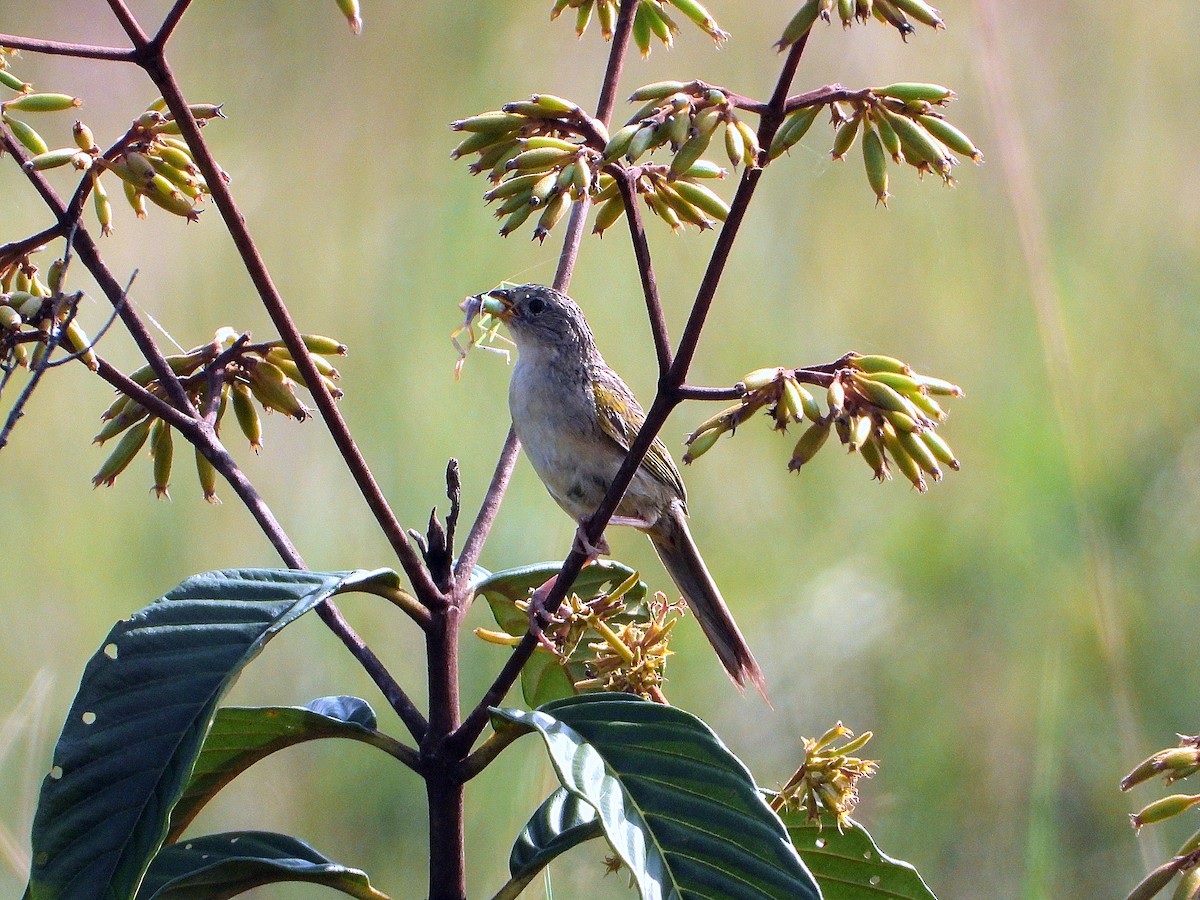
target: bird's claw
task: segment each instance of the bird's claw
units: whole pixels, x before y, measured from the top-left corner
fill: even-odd
[[[610,548],[603,534],[594,542],[589,539],[586,532],[586,523],[579,525],[576,531],[574,543],[574,549],[583,553],[586,558],[583,566],[589,565],[601,556],[610,554]]]

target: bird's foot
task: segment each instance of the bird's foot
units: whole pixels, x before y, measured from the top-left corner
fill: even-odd
[[[586,523],[578,525],[573,547],[586,555],[585,566],[597,560],[600,556],[609,554],[610,548],[603,534],[594,542],[590,541],[586,533]]]

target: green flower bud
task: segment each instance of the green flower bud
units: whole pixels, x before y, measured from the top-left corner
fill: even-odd
[[[822,107],[821,105],[814,105],[797,110],[789,115],[784,121],[776,133],[772,141],[769,152],[769,157],[774,160],[799,142],[811,127]]]
[[[578,113],[580,109],[578,105],[566,99],[550,94],[533,94],[530,98],[530,102],[543,111],[543,115],[556,117]]]
[[[640,122],[635,122],[624,126],[612,134],[603,151],[603,159],[605,163],[613,161],[626,152],[633,137],[641,128]]]
[[[913,485],[921,493],[925,493],[928,489],[919,465],[900,442],[899,437],[894,429],[888,422],[883,425],[883,438],[886,449],[901,472]]]
[[[713,447],[723,432],[719,430],[713,429],[697,435],[689,442],[688,449],[682,458],[685,465],[689,465]]]
[[[913,101],[922,100],[931,103],[947,103],[954,100],[954,91],[939,84],[924,84],[916,82],[901,82],[897,84],[890,84],[885,88],[875,88],[874,92],[885,97],[893,97],[906,103]]]
[[[917,120],[935,138],[940,141],[952,150],[970,159],[977,164],[983,162],[983,156],[967,135],[940,117],[932,115],[920,115]]]
[[[888,372],[910,374],[911,370],[905,363],[892,357],[877,355],[864,355],[853,353],[850,357],[850,365],[863,372],[869,373],[873,377],[875,373]]]
[[[855,141],[863,117],[860,112],[854,114],[840,125],[836,131],[831,155],[833,160],[842,160]]]
[[[869,185],[876,196],[876,202],[887,206],[889,180],[886,155],[879,132],[869,123],[864,126],[863,145],[863,159]]]
[[[756,132],[744,121],[740,119],[735,119],[734,124],[742,138],[744,147],[743,159],[747,167],[754,168],[758,166],[758,158],[761,152]]]
[[[868,442],[876,425],[871,416],[855,416],[851,424],[849,446],[849,451],[853,452]]]
[[[64,94],[48,93],[28,93],[3,103],[4,110],[13,110],[23,112],[59,112],[81,106],[83,101],[79,98]]]
[[[705,186],[697,183],[680,179],[672,184],[674,188],[685,200],[706,213],[721,221],[725,220],[729,213],[729,207],[725,201]]]
[[[676,153],[670,165],[670,172],[673,177],[677,177],[688,171],[699,163],[702,155],[707,149],[711,140],[711,133],[707,134],[700,132],[685,141]]]
[[[170,499],[168,490],[173,458],[173,439],[171,429],[163,419],[156,419],[151,430],[150,439],[150,450],[153,461],[153,477],[154,481],[152,489],[158,499]]]
[[[537,147],[523,151],[505,164],[506,170],[528,171],[545,171],[563,164],[573,159],[576,151],[563,149],[556,147]]]
[[[721,179],[726,176],[727,171],[714,162],[707,160],[699,160],[694,163],[686,171],[682,173],[682,177],[688,179]]]
[[[777,366],[756,369],[742,377],[738,382],[749,392],[759,390],[777,381],[784,370]]]
[[[80,121],[76,120],[72,129],[73,137],[77,146],[84,151],[92,151],[97,149],[93,134],[90,128]]]
[[[217,472],[212,463],[196,448],[195,453],[195,461],[198,477],[204,500],[213,505],[220,505],[221,502],[216,494]]]
[[[27,171],[41,171],[68,165],[79,151],[74,147],[51,150],[34,156],[23,165]]]
[[[231,398],[235,416],[243,433],[249,442],[250,449],[257,454],[262,450],[262,432],[261,421],[253,402],[251,391],[248,385],[241,382],[233,382]]]
[[[897,429],[897,438],[900,444],[905,450],[916,462],[921,469],[930,474],[934,481],[941,481],[942,473],[936,459],[929,446],[922,440],[922,436],[909,431]]]
[[[80,354],[79,359],[87,368],[94,372],[99,369],[97,356],[86,333],[78,323],[77,319],[72,319],[66,326],[63,336],[64,343],[71,352]]]
[[[702,5],[694,0],[670,0],[671,4],[681,11],[684,15],[713,38],[718,45],[727,39],[729,35],[719,27],[716,21]]]
[[[151,424],[151,418],[146,418],[132,426],[128,432],[123,436],[114,450],[102,465],[100,469],[92,479],[93,486],[111,486],[117,477],[131,463],[147,440]]]
[[[640,127],[631,140],[626,151],[626,158],[631,162],[635,162],[648,150],[654,145],[656,134],[656,126],[647,124]]]
[[[1175,794],[1157,800],[1149,804],[1136,814],[1130,815],[1131,823],[1136,831],[1149,824],[1153,824],[1175,816],[1185,811],[1200,802],[1200,794],[1195,795]]]
[[[735,167],[744,161],[746,154],[746,146],[741,133],[735,125],[735,118],[726,119],[724,132],[726,153],[731,164]]]
[[[964,396],[964,392],[962,388],[945,380],[930,376],[914,374],[914,378],[930,393],[937,395],[960,397]]]
[[[568,209],[571,202],[566,192],[560,192],[555,194],[546,204],[535,228],[533,238],[543,242]]]
[[[527,203],[510,213],[498,233],[504,238],[521,226],[533,211],[534,207]]]
[[[602,202],[598,207],[592,233],[601,235],[619,219],[625,213],[624,200],[618,195]]]
[[[776,44],[779,50],[783,50],[807,34],[819,16],[819,7],[818,0],[806,0],[786,27],[781,38]]]
[[[613,36],[617,17],[617,8],[616,3],[611,0],[599,0],[596,11],[600,26],[602,36],[605,41],[611,40]]]
[[[922,0],[890,0],[895,6],[912,16],[917,21],[937,29],[944,29],[945,25],[938,10],[929,5]]]
[[[835,377],[827,389],[827,402],[829,409],[829,416],[834,417],[841,412],[845,403],[845,389],[840,377]]]
[[[2,117],[3,121],[9,128],[17,139],[31,154],[38,155],[48,152],[48,146],[38,133],[29,125],[4,113]]]
[[[685,90],[687,83],[678,81],[663,81],[642,86],[633,92],[628,98],[629,102],[637,102],[662,99]]]
[[[871,436],[859,446],[859,451],[862,458],[874,472],[874,479],[882,482],[891,478],[891,474],[877,435],[873,431]]]
[[[871,121],[878,133],[884,149],[897,164],[904,163],[901,141],[895,131],[885,117],[877,113],[871,117]]]
[[[822,424],[818,423],[810,426],[801,436],[795,447],[788,465],[789,471],[798,471],[813,458],[823,445],[829,436],[830,427],[828,423]]]
[[[23,81],[6,69],[0,66],[0,84],[12,90],[22,93],[28,93],[32,91],[32,85]]]

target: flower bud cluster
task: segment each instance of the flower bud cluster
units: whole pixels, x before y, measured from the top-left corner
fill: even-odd
[[[122,143],[105,154],[96,143],[92,130],[79,119],[72,125],[72,145],[51,149],[40,133],[17,114],[70,111],[82,105],[80,98],[58,93],[33,93],[30,85],[21,81],[4,68],[4,56],[0,53],[0,85],[19,92],[17,97],[0,102],[0,120],[31,155],[24,167],[30,171],[42,171],[69,166],[87,175],[96,218],[104,235],[112,234],[112,206],[103,176],[110,171],[121,181],[126,199],[139,219],[146,216],[147,202],[191,222],[198,219],[201,204],[210,188],[197,168],[187,143],[178,137],[180,129],[161,97],[136,119]],[[224,118],[220,105],[201,103],[188,107],[201,127],[211,118]]]
[[[786,28],[776,46],[782,51],[809,33],[818,18],[829,23],[836,12],[844,28],[850,28],[856,21],[864,24],[873,18],[896,29],[904,41],[916,30],[913,21],[936,29],[946,28],[940,12],[922,0],[805,0]]]
[[[296,393],[297,386],[307,386],[289,350],[278,340],[260,344],[242,343],[233,328],[221,328],[212,342],[165,359],[192,403],[202,413],[213,407],[214,399],[210,392],[216,382],[214,427],[218,435],[227,410],[232,406],[238,425],[255,453],[262,449],[262,429],[257,407],[301,421],[311,415]],[[103,426],[92,442],[100,444],[121,436],[116,447],[93,478],[93,486],[111,486],[148,442],[153,461],[153,491],[160,498],[167,498],[173,460],[171,427],[127,394],[121,393],[101,416]],[[346,354],[346,347],[334,339],[319,335],[303,335],[304,342],[320,379],[336,400],[344,394],[334,383],[340,375],[326,357]],[[216,504],[216,472],[210,461],[197,451],[194,460],[205,500]],[[130,374],[130,379],[161,399],[167,394],[151,366],[147,365]]]
[[[695,0],[625,0],[637,3],[632,26],[632,37],[643,57],[649,56],[654,40],[658,40],[668,49],[672,46],[674,37],[680,27],[667,12],[668,6],[672,6],[706,33],[719,45],[729,38],[728,33],[722,30],[705,7]],[[575,27],[577,35],[582,37],[594,15],[598,22],[604,40],[612,40],[622,0],[555,0],[551,12],[551,20],[555,19],[568,9],[575,10]]]
[[[797,771],[779,793],[776,808],[804,810],[809,820],[819,822],[823,812],[833,816],[840,831],[845,827],[859,799],[857,785],[861,779],[871,777],[877,770],[877,761],[858,758],[850,755],[863,747],[873,736],[869,730],[854,739],[852,731],[839,722],[818,739],[801,738],[805,759]],[[835,742],[847,738],[851,739],[836,747],[832,746]]]
[[[63,259],[55,260],[50,266],[43,281],[39,268],[26,256],[12,262],[0,269],[0,370],[10,372],[17,367],[39,367],[47,353],[52,340],[69,352],[78,354],[80,361],[94,371],[99,366],[88,336],[72,312],[79,296],[63,297],[62,290]]]
[[[785,431],[788,425],[806,420],[810,422],[793,449],[788,469],[796,472],[813,459],[833,432],[851,453],[857,452],[881,482],[890,478],[893,464],[922,494],[928,489],[926,475],[939,482],[943,465],[957,471],[961,467],[949,446],[934,430],[947,416],[935,396],[963,396],[961,388],[942,379],[913,372],[906,364],[891,357],[849,353],[832,366],[814,369],[763,368],[747,374],[737,385],[742,394],[741,401],[705,421],[687,439],[688,450],[683,459],[688,465],[713,447],[720,435],[733,432],[759,410],[765,408],[778,430]],[[825,411],[805,384],[825,385]]]

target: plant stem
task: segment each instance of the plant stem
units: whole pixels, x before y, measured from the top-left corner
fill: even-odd
[[[59,55],[79,58],[114,61],[133,62],[137,60],[137,53],[131,49],[90,45],[37,39],[8,34],[0,34],[0,45],[7,48],[51,55]]]

